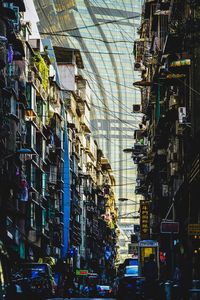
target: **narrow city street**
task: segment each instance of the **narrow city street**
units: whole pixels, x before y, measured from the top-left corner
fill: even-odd
[[[0,300],[60,300],[75,299],[188,300],[200,300],[200,201],[198,197],[200,193],[200,0],[4,0],[0,1]]]
[[[114,300],[114,298],[70,298],[72,300],[78,300],[76,299],[83,300],[98,300],[96,299],[101,300],[109,300],[107,299],[112,300]],[[68,298],[53,298],[53,299],[54,300],[65,300],[70,299]],[[52,300],[52,299],[48,299],[48,300]]]

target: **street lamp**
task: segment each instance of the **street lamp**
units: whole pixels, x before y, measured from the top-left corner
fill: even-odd
[[[123,149],[124,154],[125,153],[132,153],[134,149],[133,150],[133,146],[132,148],[129,148]]]
[[[118,198],[118,201],[121,202],[131,202],[135,204],[139,204],[139,202],[135,200],[126,198]]]

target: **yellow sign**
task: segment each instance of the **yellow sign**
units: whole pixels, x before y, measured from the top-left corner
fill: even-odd
[[[188,224],[188,235],[200,235],[200,224]]]
[[[147,201],[143,201],[143,199],[140,203],[140,233],[141,239],[148,239],[150,234],[150,218],[149,213],[150,215],[149,208],[149,202]]]

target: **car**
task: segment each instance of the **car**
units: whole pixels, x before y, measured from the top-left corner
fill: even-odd
[[[119,300],[125,300],[134,299],[134,300],[143,298],[144,284],[144,278],[138,276],[134,276],[128,275],[130,276],[125,276],[121,278],[120,278],[119,282],[118,289],[116,297]]]
[[[97,297],[102,297],[100,298],[104,297],[107,298],[112,297],[112,290],[111,286],[107,285],[97,285],[96,287],[96,291]]]
[[[54,280],[52,270],[50,266],[46,263],[23,263],[21,266],[21,272],[23,275],[23,277],[28,277],[31,281],[31,286],[32,290],[36,292],[49,297],[53,297],[55,295],[56,291],[56,284]]]
[[[134,277],[138,277],[139,273],[138,275],[139,270],[138,265],[134,265],[130,266],[126,266],[124,269],[124,277],[130,277],[128,276]]]
[[[138,265],[138,257],[133,257],[135,258],[129,258],[125,259],[123,263],[123,267],[129,266],[133,266]]]

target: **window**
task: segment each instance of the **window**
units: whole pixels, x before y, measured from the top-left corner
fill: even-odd
[[[31,203],[30,208],[30,226],[34,228],[35,228],[36,223],[35,220],[35,204],[33,203]]]

